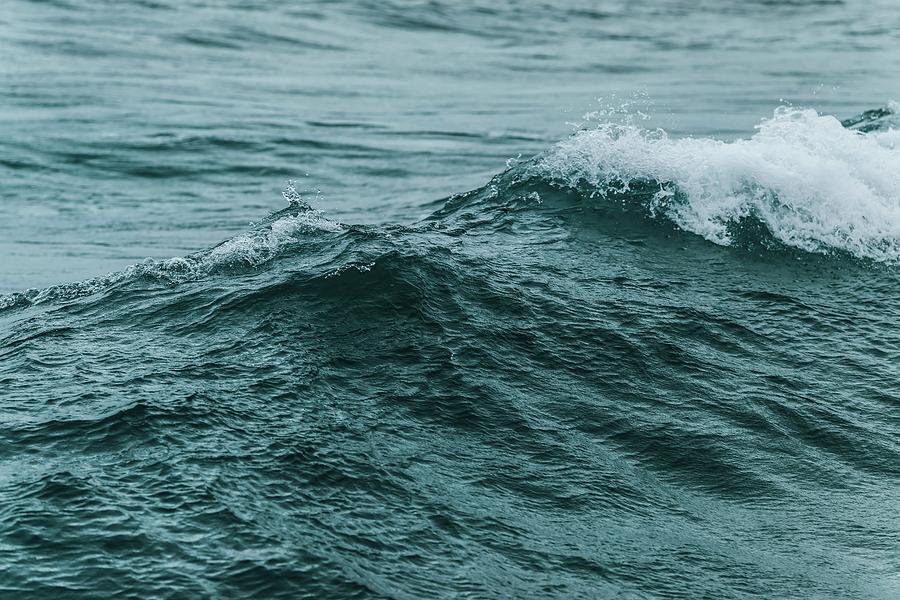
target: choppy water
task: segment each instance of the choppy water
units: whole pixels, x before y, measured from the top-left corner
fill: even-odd
[[[12,598],[581,597],[622,598],[896,598],[900,593],[900,120],[893,99],[900,99],[900,7],[892,2],[705,2],[427,3],[112,2],[7,0],[0,11],[0,596]]]

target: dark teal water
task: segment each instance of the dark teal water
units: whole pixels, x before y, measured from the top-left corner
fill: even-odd
[[[369,3],[7,1],[0,12],[0,598],[570,598],[897,598],[900,594],[900,148],[897,70],[900,63],[900,8],[891,2]]]

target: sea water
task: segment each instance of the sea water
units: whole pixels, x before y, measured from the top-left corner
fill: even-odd
[[[900,593],[900,141],[900,5],[889,1],[379,2],[269,2],[262,0],[4,1],[0,11],[0,598],[509,598],[896,598]]]

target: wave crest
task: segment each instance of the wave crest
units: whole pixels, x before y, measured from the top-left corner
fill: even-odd
[[[311,234],[340,232],[344,230],[344,226],[328,219],[297,198],[288,195],[294,191],[291,185],[284,192],[290,206],[253,225],[250,229],[212,248],[182,257],[159,259],[148,258],[119,271],[78,282],[58,285],[0,296],[0,310],[42,303],[69,300],[92,295],[124,282],[146,279],[168,283],[180,283],[198,279],[219,271],[259,266],[275,258],[287,248]]]
[[[810,252],[842,251],[857,257],[893,263],[900,262],[900,130],[873,126],[870,118],[865,133],[845,127],[838,119],[811,110],[780,107],[770,119],[763,120],[751,138],[728,142],[705,138],[672,139],[662,130],[648,131],[632,125],[603,125],[591,130],[580,131],[556,145],[530,166],[533,174],[570,188],[589,188],[591,196],[619,196],[639,187],[645,195],[648,184],[653,188],[648,204],[650,212],[668,217],[680,227],[721,245],[733,245],[735,224],[758,219],[778,242]]]

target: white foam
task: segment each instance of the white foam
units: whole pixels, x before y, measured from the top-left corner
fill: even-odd
[[[862,134],[844,128],[835,117],[819,115],[812,109],[777,108],[772,118],[762,121],[752,138],[728,142],[705,138],[672,139],[661,130],[650,131],[631,125],[604,125],[577,133],[556,145],[535,164],[541,175],[567,185],[590,184],[602,197],[607,189],[620,189],[635,180],[660,182],[660,190],[650,204],[650,210],[661,212],[681,227],[720,245],[732,243],[728,225],[750,215],[761,220],[779,241],[808,251],[843,250],[857,256],[891,262],[900,262],[900,131],[892,130]]]
[[[219,266],[244,264],[251,266],[262,264],[277,256],[284,247],[297,239],[298,234],[320,231],[335,232],[341,230],[342,226],[323,217],[316,211],[308,210],[295,215],[284,216],[274,221],[267,227],[239,235],[210,250],[204,257],[204,268],[208,270]]]

